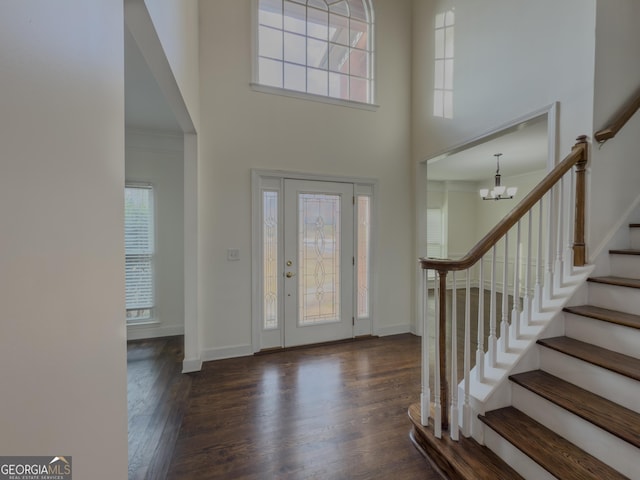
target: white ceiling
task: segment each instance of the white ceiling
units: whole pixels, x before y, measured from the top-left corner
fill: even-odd
[[[173,112],[168,105],[137,44],[129,30],[125,25],[125,35],[124,39],[125,51],[125,125],[127,129],[149,130],[176,133],[182,132]]]
[[[496,160],[493,154],[500,153],[504,154],[500,157],[500,172],[503,177],[513,176],[545,169],[547,164],[548,151],[547,140],[547,121],[545,115],[540,120],[528,123],[521,128],[488,141],[448,156],[441,157],[427,162],[427,176],[429,180],[477,181],[493,177],[496,169]]]

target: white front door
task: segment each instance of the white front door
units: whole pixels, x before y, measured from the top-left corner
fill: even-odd
[[[354,185],[349,183],[284,179],[284,253],[283,257],[284,293],[284,347],[338,340],[353,337],[354,268]]]

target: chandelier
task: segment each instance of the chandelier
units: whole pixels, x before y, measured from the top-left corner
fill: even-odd
[[[486,188],[480,189],[479,193],[483,200],[492,200],[513,199],[517,191],[517,187],[508,187],[501,185],[501,177],[500,172],[499,159],[502,154],[500,153],[495,153],[497,167],[495,177],[495,186],[490,190]]]

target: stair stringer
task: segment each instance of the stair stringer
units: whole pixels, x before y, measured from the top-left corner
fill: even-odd
[[[551,295],[543,294],[542,308],[538,311],[533,310],[530,325],[521,325],[521,336],[517,339],[512,336],[509,341],[509,350],[505,352],[498,348],[496,366],[492,367],[489,363],[488,355],[485,355],[484,376],[483,382],[477,379],[476,366],[471,370],[469,403],[471,408],[471,436],[481,444],[485,445],[485,426],[478,418],[478,414],[483,415],[488,411],[511,405],[511,388],[508,376],[539,368],[540,363],[539,352],[536,343],[537,339],[564,334],[564,315],[562,310],[565,306],[583,303],[587,293],[586,281],[594,268],[593,264],[582,267],[575,267],[570,275],[565,277],[562,286],[553,291]],[[463,425],[463,417],[465,396],[464,381],[458,384],[458,397],[460,417],[459,424]],[[515,329],[510,328],[512,335]]]

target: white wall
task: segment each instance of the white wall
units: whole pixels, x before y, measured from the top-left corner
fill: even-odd
[[[198,30],[199,26],[198,5],[198,0],[144,0],[165,53],[185,103],[189,111],[191,118],[197,129],[200,105],[199,100],[199,50],[198,43],[199,39]]]
[[[559,158],[566,156],[578,135],[590,133],[592,122],[592,104],[594,54],[595,0],[488,0],[480,2],[473,0],[414,0],[413,19],[413,157],[418,161],[553,103],[559,100]],[[434,20],[436,13],[455,8],[454,97],[454,116],[452,120],[433,117]]]
[[[0,405],[0,452],[5,455],[72,455],[75,478],[122,479],[127,477],[126,349],[124,320],[123,205],[124,169],[123,7],[121,2],[73,0],[6,0],[0,3],[0,214],[2,225],[0,232],[0,384],[3,390]]]
[[[594,131],[606,126],[615,112],[640,89],[640,61],[637,47],[640,43],[640,30],[637,26],[640,19],[640,4],[633,0],[599,0],[597,10],[594,119]],[[640,180],[640,165],[636,145],[640,130],[640,115],[636,114],[618,136],[600,149],[593,147],[589,171],[591,188],[589,188],[587,235],[588,256],[592,260],[605,245],[608,236],[618,221],[624,218],[626,210],[638,200]]]
[[[184,334],[184,256],[183,203],[183,143],[182,136],[177,137],[138,132],[126,132],[125,178],[127,182],[137,182],[150,183],[154,186],[156,247],[154,263],[156,306],[154,310],[154,320],[160,323],[128,326],[127,339],[146,338]]]
[[[201,99],[201,126],[199,131],[201,159],[199,185],[201,194],[199,207],[201,258],[201,313],[205,358],[230,352],[248,351],[251,340],[251,213],[250,168],[294,170],[311,173],[379,178],[377,252],[375,260],[377,291],[374,307],[380,333],[399,330],[408,331],[411,318],[411,280],[417,263],[412,252],[412,204],[409,190],[410,180],[410,0],[376,0],[377,98],[380,108],[374,112],[256,92],[251,90],[251,0],[206,0],[200,3]],[[226,261],[226,248],[239,248],[241,261]]]

